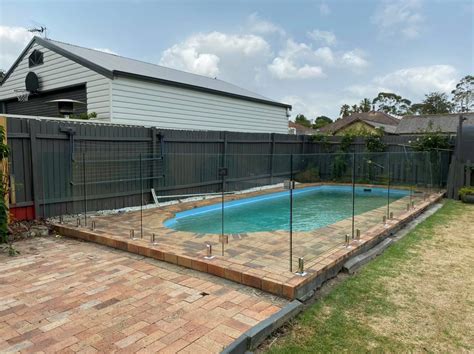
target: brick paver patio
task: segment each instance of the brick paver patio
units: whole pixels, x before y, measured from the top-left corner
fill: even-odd
[[[298,257],[304,257],[307,276],[301,277],[289,271],[289,231],[256,232],[233,235],[229,235],[229,243],[225,245],[224,257],[221,254],[221,246],[218,235],[177,231],[164,226],[163,222],[181,211],[202,206],[218,203],[219,199],[204,200],[177,204],[158,208],[143,210],[143,215],[138,211],[89,218],[89,225],[93,219],[97,228],[93,231],[85,227],[76,227],[73,223],[68,225],[57,225],[57,230],[63,234],[104,244],[209,273],[291,299],[295,297],[295,289],[301,286],[342,259],[347,258],[359,247],[383,235],[420,211],[442,195],[437,193],[417,193],[411,197],[407,196],[390,203],[390,210],[395,218],[382,225],[382,218],[388,210],[385,206],[357,215],[355,219],[355,228],[361,231],[361,242],[351,242],[351,248],[344,247],[345,234],[351,234],[352,226],[351,218],[308,232],[293,232],[293,272],[297,269]],[[281,191],[281,188],[245,194],[229,196],[225,200],[233,200],[255,195]],[[215,258],[211,260],[204,259],[206,252],[206,242],[213,245]],[[133,229],[138,240],[130,240],[130,229]],[[140,238],[140,221],[143,217],[143,239]],[[153,232],[156,237],[156,245],[149,244]],[[412,200],[416,206],[407,210],[407,206]]]
[[[0,352],[112,352],[165,352],[200,353],[219,352],[245,331],[277,311],[285,304],[285,300],[233,282],[207,274],[91,243],[87,243],[65,238],[48,237],[27,240],[15,243],[21,254],[13,258],[0,254]]]

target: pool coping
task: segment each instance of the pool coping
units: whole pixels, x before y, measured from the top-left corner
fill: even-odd
[[[175,250],[166,250],[150,244],[144,240],[132,240],[102,232],[98,233],[88,229],[61,224],[53,223],[53,228],[61,235],[96,243],[174,264],[204,272],[255,288],[292,300],[296,299],[304,301],[325,281],[334,276],[342,269],[343,265],[348,259],[365,252],[401,228],[443,197],[443,193],[435,193],[408,211],[402,214],[396,219],[388,220],[385,225],[381,224],[374,226],[362,234],[359,242],[353,240],[350,244],[351,248],[341,247],[322,260],[317,269],[311,268],[314,272],[305,277],[298,277],[288,282],[284,282],[257,276],[248,271],[230,264],[220,264],[219,259],[212,259],[208,260],[201,257],[183,255]],[[381,187],[373,185],[361,185],[369,187]],[[242,194],[238,196],[244,198],[248,195]],[[263,192],[270,193],[271,189]]]

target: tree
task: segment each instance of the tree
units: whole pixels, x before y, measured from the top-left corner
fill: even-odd
[[[332,119],[326,116],[318,116],[315,120],[314,124],[313,125],[313,129],[318,129],[323,127],[331,123],[332,123]]]
[[[401,116],[406,114],[410,112],[411,101],[400,96],[394,93],[384,92],[380,92],[375,99],[371,102],[375,105],[377,110],[387,113]]]
[[[355,113],[359,113],[360,111],[360,109],[358,105],[356,104],[355,104],[351,106],[351,114]]]
[[[468,75],[463,78],[460,81],[456,86],[456,87],[451,93],[453,94],[454,112],[467,112],[474,111],[474,76]]]
[[[345,104],[341,106],[340,113],[340,117],[344,118],[345,117],[350,115],[351,113],[351,107],[347,104]]]
[[[0,82],[1,84],[6,74],[4,70],[2,69],[0,69]]]
[[[372,106],[371,102],[369,98],[366,98],[362,99],[359,105],[359,111],[362,112],[370,112],[372,107]]]
[[[295,123],[299,124],[305,127],[311,128],[312,124],[310,120],[309,120],[302,114],[298,114],[295,119]]]
[[[439,92],[433,92],[425,95],[425,99],[420,103],[414,104],[410,107],[412,111],[417,114],[441,114],[448,113],[452,112],[453,106],[448,97],[445,93]]]

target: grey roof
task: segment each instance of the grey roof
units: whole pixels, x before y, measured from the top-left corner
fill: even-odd
[[[409,116],[404,116],[397,127],[396,134],[419,134],[429,130],[432,131],[439,131],[443,133],[456,134],[459,121],[460,114],[441,114],[439,115],[431,115]],[[474,113],[462,113],[468,120],[463,124],[468,125],[474,125]]]
[[[182,71],[121,56],[48,39],[43,39],[39,37],[34,37],[22,54],[19,59],[23,57],[29,47],[35,42],[41,45],[106,76],[112,78],[116,76],[127,76],[141,79],[157,81],[166,84],[172,85],[229,96],[275,105],[290,108],[292,106],[275,101],[245,89],[221,80]],[[19,61],[18,59],[6,75],[7,79],[10,73]]]
[[[391,134],[395,134],[397,127],[397,126],[379,123],[371,121],[365,120],[364,121],[365,123],[370,125],[374,127],[375,128],[381,128],[385,131],[384,132]]]
[[[321,132],[333,134],[356,121],[362,121],[375,127],[375,124],[380,124],[380,126],[391,126],[396,127],[400,120],[384,112],[376,111],[372,111],[366,112],[353,113],[347,117],[341,118],[337,120],[332,123],[321,128],[318,130]],[[394,129],[389,128],[384,130],[389,133]]]

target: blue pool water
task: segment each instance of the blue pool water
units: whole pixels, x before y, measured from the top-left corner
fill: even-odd
[[[289,190],[260,196],[225,202],[224,215],[224,232],[232,234],[262,231],[289,230],[289,217],[290,205]],[[352,186],[317,186],[293,190],[293,231],[307,231],[326,226],[352,216]],[[221,233],[222,204],[218,202],[209,206],[197,208],[178,213],[173,218],[165,221],[164,226],[177,230],[199,233]],[[360,214],[387,204],[387,190],[382,188],[372,188],[368,191],[361,187],[355,187],[355,213]],[[390,202],[401,198],[409,193],[408,191],[390,189]]]

